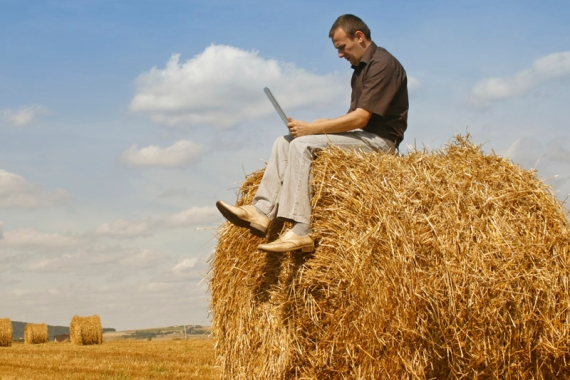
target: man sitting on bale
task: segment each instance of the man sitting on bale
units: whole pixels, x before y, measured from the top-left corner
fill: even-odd
[[[271,252],[285,252],[297,250],[312,252],[314,247],[310,226],[311,212],[309,182],[311,165],[317,151],[324,149],[330,144],[344,149],[385,152],[393,152],[403,139],[407,124],[408,103],[407,78],[405,70],[395,57],[372,41],[369,28],[361,19],[353,15],[347,14],[339,17],[332,26],[329,36],[338,52],[338,56],[350,62],[354,70],[351,81],[352,92],[350,108],[347,114],[333,119],[317,119],[311,123],[290,118],[288,125],[291,134],[278,138],[275,142],[261,182],[251,205],[236,207],[219,200],[216,205],[225,218],[237,226],[248,228],[256,236],[265,237],[272,219],[278,218],[292,222],[294,226],[274,242],[258,245],[260,250]]]

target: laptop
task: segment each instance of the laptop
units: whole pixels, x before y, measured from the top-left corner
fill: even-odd
[[[265,87],[264,90],[265,93],[277,112],[284,123],[286,127],[289,122],[289,121],[279,104],[273,95],[268,87]]]

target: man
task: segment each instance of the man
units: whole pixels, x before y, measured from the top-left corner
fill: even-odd
[[[408,100],[406,72],[400,63],[389,53],[371,40],[370,30],[360,18],[348,14],[339,17],[332,26],[329,34],[340,58],[344,58],[350,62],[354,70],[351,82],[352,91],[350,108],[348,114],[332,119],[317,119],[311,123],[290,118],[288,125],[290,134],[279,138],[275,141],[270,158],[260,185],[251,205],[236,207],[219,200],[216,205],[225,218],[235,225],[247,228],[256,236],[264,237],[272,220],[278,218],[293,222],[293,227],[272,243],[258,245],[259,250],[271,252],[285,252],[299,250],[310,252],[314,250],[314,243],[311,237],[310,221],[311,213],[309,183],[311,164],[316,152],[332,144],[348,150],[355,149],[366,151],[393,152],[402,140],[407,126]]]

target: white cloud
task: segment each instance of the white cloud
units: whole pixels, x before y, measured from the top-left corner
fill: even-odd
[[[71,273],[81,270],[82,275],[99,275],[103,274],[112,275],[119,275],[119,278],[124,277],[129,275],[128,270],[133,269],[143,270],[146,269],[155,269],[166,262],[172,261],[167,255],[157,251],[130,247],[125,247],[100,244],[96,244],[89,247],[78,249],[70,253],[66,253],[55,257],[49,257],[33,258],[25,269],[31,272],[58,273]]]
[[[422,85],[421,81],[418,78],[411,76],[408,75],[408,92],[412,95],[416,93]]]
[[[216,207],[211,207],[205,206],[203,207],[193,207],[176,214],[168,216],[162,219],[161,224],[162,226],[171,228],[176,227],[182,227],[192,225],[206,224],[217,223],[222,221],[220,214]]]
[[[10,249],[4,250],[0,248],[0,280],[0,284],[6,284],[10,283],[15,280],[10,280],[7,276],[1,275],[16,268],[24,261],[26,260],[26,255],[22,255],[18,252],[14,252]],[[2,243],[0,239],[0,247]]]
[[[515,163],[528,170],[536,170],[539,178],[547,184],[552,187],[555,194],[560,200],[566,199],[570,193],[570,176],[568,175],[567,164],[570,160],[570,152],[563,147],[564,138],[556,138],[547,143],[543,143],[541,138],[531,138],[525,137],[517,139],[505,149],[497,152],[502,156],[509,158]]]
[[[188,269],[194,268],[198,260],[197,258],[193,258],[191,259],[185,259],[182,261],[176,264],[172,269],[173,272],[178,273],[182,273],[188,271]]]
[[[137,92],[130,104],[130,111],[148,114],[156,122],[172,127],[214,126],[220,128],[227,128],[271,114],[273,109],[263,93],[262,87],[270,86],[286,111],[304,107],[319,109],[338,102],[343,108],[347,105],[346,78],[339,74],[318,75],[299,68],[292,64],[261,57],[254,51],[246,51],[235,47],[212,44],[200,54],[183,63],[179,63],[180,55],[176,54],[171,56],[164,69],[153,68],[149,71],[140,75],[136,81]]]
[[[168,256],[160,252],[155,251],[147,249],[140,250],[141,251],[131,255],[121,260],[120,263],[125,266],[135,268],[149,268],[157,266],[161,264],[168,259]]]
[[[177,189],[172,189],[165,191],[157,196],[159,198],[173,198],[171,197],[187,198],[189,197],[189,193],[188,189],[184,188],[175,188]]]
[[[105,223],[99,226],[91,235],[98,238],[102,237],[106,238],[123,239],[143,237],[147,237],[153,235],[158,229],[186,227],[194,225],[203,225],[222,222],[222,218],[215,207],[203,206],[205,207],[192,207],[175,214],[160,218],[145,217],[137,220],[127,221],[129,220],[119,220],[109,223]]]
[[[470,103],[475,106],[488,106],[491,102],[517,96],[526,94],[536,87],[552,79],[570,75],[570,50],[563,52],[553,53],[539,59],[535,60],[531,68],[519,72],[512,76],[501,78],[497,77],[484,79],[475,84],[471,92]]]
[[[26,126],[36,121],[38,116],[45,115],[50,111],[46,107],[39,105],[30,105],[28,106],[22,107],[16,110],[8,109],[4,109],[0,111],[0,119],[3,125],[18,127]]]
[[[81,243],[80,239],[74,236],[68,236],[57,234],[44,233],[28,228],[13,230],[3,232],[4,239],[0,240],[0,244],[11,248],[30,249],[56,249],[75,247]]]
[[[168,271],[164,272],[156,278],[157,282],[174,283],[178,282],[189,283],[193,283],[201,281],[204,277],[203,273],[207,273],[207,268],[203,266],[204,261],[198,261],[200,260],[196,257],[185,259],[179,262]]]
[[[109,223],[105,223],[101,225],[94,231],[93,235],[97,237],[106,237],[122,239],[123,238],[131,238],[145,236],[151,236],[154,232],[154,222],[151,218],[147,217],[135,221],[119,220]]]
[[[58,189],[52,193],[46,191],[39,186],[29,182],[19,175],[0,169],[0,208],[24,208],[31,209],[43,207],[48,207],[58,203],[66,201],[69,197],[68,193],[60,189]]]
[[[537,165],[538,161],[543,154],[544,149],[541,143],[535,139],[525,138],[518,138],[508,147],[504,151],[500,152],[502,156],[506,157],[526,169],[535,168]]]
[[[121,160],[131,166],[139,166],[143,167],[154,166],[176,168],[188,167],[193,164],[203,155],[204,151],[203,147],[188,140],[181,140],[168,147],[164,148],[152,145],[138,149],[137,145],[132,145],[129,149],[122,153]]]
[[[564,162],[570,163],[570,150],[568,150],[564,147],[565,139],[557,139],[550,142],[549,147],[550,156],[555,159]]]

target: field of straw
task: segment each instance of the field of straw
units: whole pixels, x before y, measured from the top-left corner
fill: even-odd
[[[29,323],[25,325],[24,334],[24,342],[27,344],[34,344],[47,343],[49,339],[48,328],[46,324],[31,324]]]
[[[219,368],[215,366],[215,360],[212,339],[194,338],[187,340],[153,341],[126,341],[106,342],[101,345],[80,346],[69,343],[57,343],[53,342],[37,345],[13,344],[12,347],[0,348],[0,380],[11,380],[32,379],[36,380],[71,379],[91,380],[108,379],[134,380],[143,379],[161,379],[208,380],[219,379]]]
[[[12,344],[12,337],[13,331],[10,319],[8,318],[0,318],[0,347],[10,347]]]
[[[83,317],[75,315],[70,324],[70,341],[75,344],[80,345],[85,345],[102,344],[103,340],[102,326],[99,315]]]
[[[443,379],[570,379],[570,228],[567,212],[534,172],[525,170],[494,154],[485,154],[467,138],[459,136],[440,151],[416,151],[403,156],[346,152],[334,148],[323,151],[313,164],[313,230],[317,245],[315,253],[267,254],[256,249],[257,244],[276,238],[285,226],[276,222],[265,241],[226,222],[220,230],[218,245],[211,263],[210,283],[216,352],[222,371],[222,378],[229,379]],[[259,171],[247,177],[241,188],[237,203],[249,205],[264,171]]]

